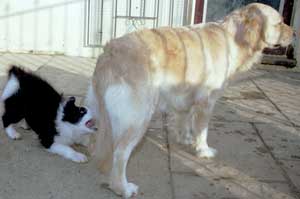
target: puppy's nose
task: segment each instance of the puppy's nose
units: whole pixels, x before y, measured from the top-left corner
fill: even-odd
[[[79,111],[80,111],[81,114],[86,114],[87,113],[87,109],[83,107],[81,107]]]

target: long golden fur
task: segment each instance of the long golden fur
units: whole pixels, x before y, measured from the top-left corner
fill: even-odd
[[[118,194],[128,197],[137,194],[138,188],[135,184],[127,182],[126,173],[127,162],[133,149],[143,136],[156,107],[174,112],[177,138],[180,142],[192,145],[198,157],[214,157],[217,151],[207,145],[207,131],[209,119],[216,101],[221,95],[229,79],[243,71],[249,70],[253,64],[259,62],[264,47],[273,47],[278,44],[284,46],[291,43],[293,32],[291,28],[283,23],[282,18],[277,11],[266,5],[254,3],[237,10],[225,17],[223,21],[178,28],[165,27],[154,29],[146,29],[134,32],[113,40],[105,46],[103,54],[99,56],[87,100],[91,108],[96,110],[95,114],[99,116],[99,131],[97,135],[94,152],[100,163],[101,170],[110,172],[110,187]]]

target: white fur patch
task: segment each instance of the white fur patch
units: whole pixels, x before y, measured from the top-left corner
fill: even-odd
[[[55,136],[55,142],[57,142],[63,144],[73,144],[72,137],[73,137],[72,133],[72,129],[70,125],[69,126],[67,122],[63,122],[62,119],[64,115],[64,113],[63,112],[65,103],[61,103],[57,112],[56,120],[55,121],[56,129],[59,134],[58,136]]]
[[[113,85],[108,88],[105,93],[104,99],[105,103],[112,125],[113,138],[120,136],[120,133],[124,132],[129,126],[133,124],[136,126],[140,126],[140,123],[143,122],[146,117],[147,113],[150,110],[145,110],[145,106],[143,104],[142,100],[137,99],[133,96],[131,88],[126,84],[120,84],[116,85]]]
[[[9,79],[6,85],[2,94],[1,99],[3,101],[10,97],[18,91],[20,87],[19,82],[19,80],[15,77],[16,76],[12,74]]]

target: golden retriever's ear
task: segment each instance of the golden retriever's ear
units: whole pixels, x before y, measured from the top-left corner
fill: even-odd
[[[244,12],[240,19],[240,23],[237,24],[237,28],[235,38],[236,42],[241,45],[249,47],[249,46],[253,49],[261,48],[260,47],[260,43],[262,39],[263,41],[263,16],[259,10],[253,8],[249,8]]]

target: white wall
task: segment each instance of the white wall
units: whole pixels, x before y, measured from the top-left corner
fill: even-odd
[[[84,47],[84,17],[85,0],[0,0],[0,51],[21,52],[27,52],[53,54],[63,54],[75,56],[96,57],[101,52],[101,48],[94,48]],[[182,10],[184,0],[160,0],[161,4],[159,12],[161,16],[158,25],[168,25],[169,19],[167,15],[169,12],[169,5],[167,2],[174,1],[174,13],[173,24],[177,25],[183,22]],[[114,11],[112,8],[114,0],[104,0],[103,37],[103,43],[111,39],[110,36],[113,30],[112,22]],[[122,27],[126,22],[118,21],[117,37],[124,34],[124,30],[131,31],[129,27]],[[98,39],[97,27],[91,27],[94,28],[93,39]],[[119,3],[118,10],[126,10],[126,5]],[[118,0],[118,2],[127,2],[124,0]],[[146,1],[150,2],[151,0]]]
[[[51,53],[64,54],[78,56],[97,56],[99,53],[99,49],[83,48],[84,14],[84,0],[4,0],[0,0],[0,51],[24,52],[47,53]]]

